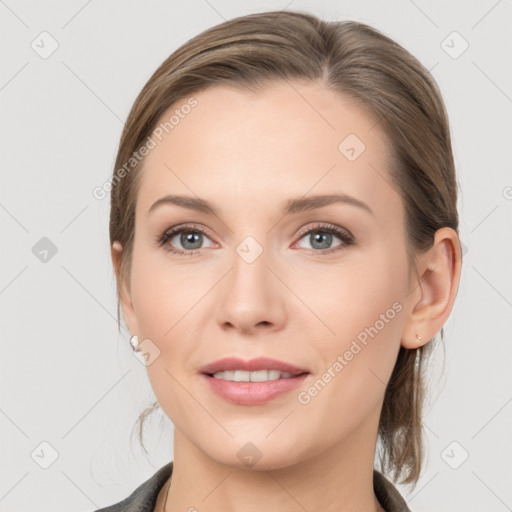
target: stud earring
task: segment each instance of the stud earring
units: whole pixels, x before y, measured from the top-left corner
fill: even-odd
[[[137,351],[138,347],[138,336],[135,335],[130,338],[130,344],[133,350],[133,351]]]
[[[422,339],[422,337],[417,334],[416,333],[416,338],[417,338],[420,343]]]

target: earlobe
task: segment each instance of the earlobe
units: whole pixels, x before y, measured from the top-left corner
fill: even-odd
[[[411,304],[411,312],[403,333],[402,346],[409,349],[415,349],[427,343],[439,332],[447,320],[451,312],[459,284],[461,268],[461,257],[460,242],[457,234],[452,228],[446,227],[440,229],[436,232],[434,242],[431,248],[418,259],[419,278],[411,284],[416,289],[410,295],[415,302]]]
[[[125,322],[128,329],[132,333],[137,333],[138,331],[137,322],[131,298],[131,293],[129,287],[126,282],[121,270],[122,268],[122,253],[123,249],[121,245],[118,241],[112,243],[111,252],[111,256],[114,269],[117,286],[117,290]]]

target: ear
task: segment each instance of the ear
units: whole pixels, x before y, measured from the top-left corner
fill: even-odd
[[[123,277],[121,272],[122,254],[123,249],[121,245],[117,240],[112,244],[111,251],[111,256],[115,274],[117,286],[117,291],[119,296],[125,322],[131,334],[138,334],[139,332],[136,317],[131,298],[130,286]]]
[[[421,255],[418,261],[418,273],[411,282],[411,290],[408,294],[412,296],[413,308],[405,327],[401,344],[404,348],[413,349],[425,344],[439,332],[449,317],[457,294],[460,279],[462,260],[462,252],[459,238],[457,234],[452,228],[445,227],[436,231],[433,245],[428,251]],[[417,334],[423,339],[418,341]]]

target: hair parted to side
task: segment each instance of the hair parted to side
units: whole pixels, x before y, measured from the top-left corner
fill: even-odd
[[[231,19],[204,31],[181,46],[162,63],[142,89],[131,110],[122,133],[114,170],[117,181],[111,191],[110,242],[118,241],[123,247],[121,270],[117,277],[118,295],[122,281],[129,288],[134,233],[136,200],[143,159],[121,178],[115,172],[124,166],[152,133],[164,112],[176,102],[210,86],[224,84],[250,91],[260,91],[275,80],[315,82],[355,102],[377,119],[390,144],[389,150],[394,160],[392,183],[402,197],[406,218],[406,243],[411,271],[416,271],[416,257],[432,246],[435,232],[442,227],[452,227],[458,234],[457,188],[448,119],[439,88],[427,69],[403,47],[376,29],[355,21],[324,21],[309,13],[297,11],[268,11]],[[417,484],[423,462],[422,417],[424,394],[424,366],[436,338],[416,349],[400,348],[396,363],[386,390],[379,426],[379,439],[381,443],[380,463],[383,471],[391,472],[394,482]],[[147,414],[147,408],[139,418],[139,438],[142,444],[143,421]],[[154,410],[158,405],[155,401],[148,411]],[[118,299],[118,321],[121,306]]]

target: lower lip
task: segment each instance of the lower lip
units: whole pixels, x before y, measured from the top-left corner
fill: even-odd
[[[224,399],[232,403],[239,405],[257,405],[265,403],[300,386],[309,374],[305,373],[295,377],[285,378],[261,382],[238,382],[215,378],[204,373],[201,377],[205,378],[211,390]]]

